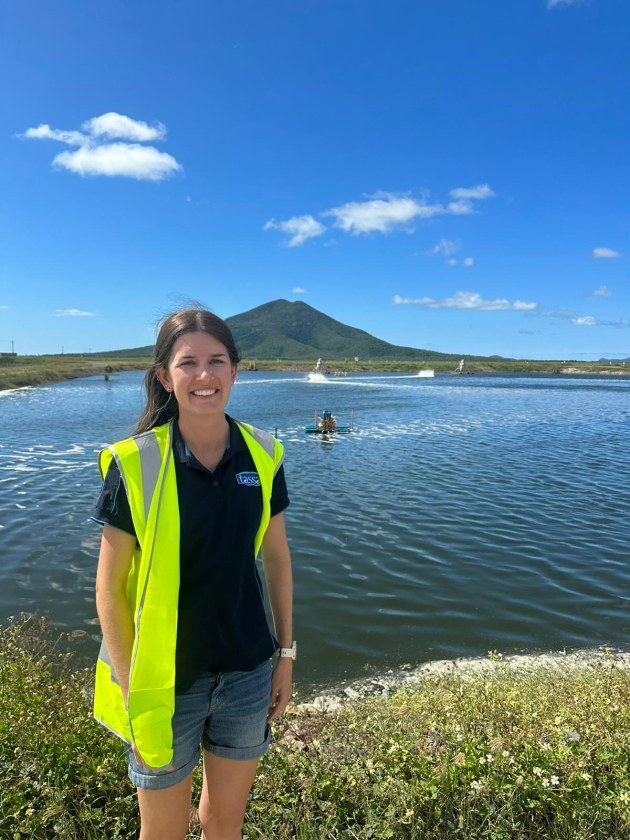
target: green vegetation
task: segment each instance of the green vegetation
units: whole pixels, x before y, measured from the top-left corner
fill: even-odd
[[[153,362],[150,356],[133,356],[132,351],[120,351],[123,355],[116,355],[115,351],[104,355],[59,355],[0,357],[0,390],[45,384],[94,375],[104,375],[106,366],[110,366],[114,373],[126,370],[145,370]],[[630,363],[534,361],[466,357],[466,372],[471,373],[545,373],[549,374],[574,373],[630,374]],[[417,373],[419,369],[427,367],[434,369],[437,374],[454,372],[456,363],[428,357],[420,362],[416,360],[361,359],[357,362],[345,358],[337,360],[325,359],[324,366],[327,372],[369,373],[380,372]],[[312,369],[315,358],[305,361],[298,359],[260,359],[253,357],[243,357],[242,370],[252,367],[260,371],[284,371],[305,372]]]
[[[431,367],[438,373],[453,372],[461,355],[393,345],[372,336],[366,332],[343,324],[300,301],[276,300],[226,319],[242,352],[244,369],[299,371],[310,370],[318,357],[324,358],[326,370],[345,372],[417,372],[420,367]],[[17,356],[0,356],[0,390],[48,383],[103,373],[108,365],[115,371],[146,369],[152,363],[153,345],[82,355]],[[466,357],[466,373],[630,373],[630,363],[535,361],[515,360],[498,357]]]
[[[433,358],[455,361],[458,356],[419,349],[392,345],[375,337],[364,331],[342,324],[301,301],[275,300],[230,318],[226,320],[243,355],[249,358],[308,360],[312,363],[319,357],[343,359],[358,357],[362,359],[382,360],[399,358],[418,361]]]
[[[630,375],[630,362],[572,362],[536,360],[516,360],[465,356],[465,373],[532,374],[536,373],[551,374],[573,373],[578,374],[621,374]],[[322,362],[323,368],[328,374],[339,371],[351,373],[372,373],[381,372],[414,374],[424,368],[433,369],[436,374],[450,374],[455,372],[456,363],[440,359],[428,358],[420,362],[406,359],[394,360],[383,360],[361,359],[357,362],[347,359],[336,360],[325,357]],[[247,357],[241,363],[242,369],[247,370],[252,367],[260,371],[285,371],[304,372],[312,370],[314,359],[307,363],[297,360],[276,359],[276,360]]]
[[[45,384],[94,375],[104,375],[106,366],[110,366],[113,372],[128,370],[146,369],[152,360],[146,357],[133,358],[91,355],[71,355],[16,356],[0,356],[0,390]]]
[[[493,673],[428,679],[412,690],[400,690],[393,698],[364,700],[333,716],[294,710],[275,729],[275,743],[262,762],[249,806],[245,835],[250,840],[362,840],[388,838],[435,840],[535,840],[622,840],[630,838],[630,672],[615,668],[613,658],[599,666],[562,672],[539,670],[530,675],[499,666]],[[0,631],[0,837],[21,840],[58,837],[64,840],[129,840],[137,836],[137,814],[119,742],[90,719],[90,670],[79,669],[45,620],[23,619]]]

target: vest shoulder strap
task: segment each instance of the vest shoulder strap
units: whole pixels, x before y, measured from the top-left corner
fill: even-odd
[[[138,515],[146,521],[164,458],[169,454],[171,442],[171,424],[166,424],[113,444],[100,453],[99,464],[103,478],[113,457],[118,467],[134,515],[134,524],[138,530]],[[138,510],[137,495],[142,498],[142,508]],[[136,503],[134,512],[134,499]]]
[[[274,462],[274,476],[278,471],[282,463],[284,455],[284,447],[271,433],[257,428],[247,423],[236,421],[239,428],[243,433],[248,435],[256,441],[259,445]]]

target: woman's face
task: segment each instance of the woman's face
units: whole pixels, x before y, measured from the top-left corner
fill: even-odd
[[[167,369],[159,372],[158,377],[162,385],[173,392],[178,404],[180,416],[201,416],[224,412],[236,376],[237,366],[231,363],[227,349],[218,339],[203,331],[185,333],[174,343]]]

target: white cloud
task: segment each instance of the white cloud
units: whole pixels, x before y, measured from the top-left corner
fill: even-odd
[[[55,140],[70,145],[75,145],[80,146],[85,144],[89,139],[79,131],[65,131],[51,128],[48,124],[41,124],[35,128],[29,128],[22,136],[31,139],[46,139]]]
[[[481,184],[470,188],[456,188],[450,191],[448,195],[457,200],[462,200],[466,201],[471,200],[482,200],[497,196],[496,193],[492,190],[488,184]]]
[[[447,264],[451,266],[453,266],[457,265],[458,260],[454,258],[450,258],[447,260]]]
[[[470,201],[461,199],[463,200],[449,202],[446,208],[446,212],[452,215],[470,215],[475,211]]]
[[[505,310],[528,311],[534,310],[538,307],[537,303],[517,300],[511,301],[504,299],[484,300],[478,293],[461,291],[450,297],[438,300],[430,297],[416,298],[404,298],[398,295],[394,296],[393,300],[394,304],[417,304],[433,309],[448,308],[489,311]]]
[[[430,253],[434,255],[441,254],[445,256],[449,256],[457,252],[459,247],[457,243],[442,237],[431,250]]]
[[[53,164],[83,176],[96,175],[128,177],[143,180],[159,181],[183,169],[174,157],[151,146],[139,144],[149,141],[165,139],[166,127],[158,121],[154,126],[114,112],[109,112],[98,117],[91,118],[82,124],[83,132],[55,129],[46,124],[42,124],[36,128],[30,128],[21,136],[32,139],[48,139],[79,147],[76,151],[62,152],[54,158]],[[113,139],[136,142],[105,142]]]
[[[382,191],[368,197],[363,201],[352,201],[322,212],[320,216],[333,218],[333,226],[351,235],[378,233],[387,234],[400,227],[412,232],[412,223],[419,219],[427,219],[441,215],[469,215],[475,211],[471,200],[489,197],[494,194],[487,184],[467,189],[458,188],[449,194],[456,199],[445,205],[438,203],[429,203],[425,197],[414,198],[408,194],[387,193]],[[300,233],[289,242],[290,246],[299,245],[312,236],[318,236],[326,230],[325,226],[313,227],[318,224],[312,215],[306,215],[279,222],[273,219],[264,226],[265,230],[278,229],[291,233],[290,227],[307,220],[309,227],[315,232],[303,237]]]
[[[472,257],[468,257],[463,260],[463,265],[467,267],[469,267],[473,266],[474,262],[474,258]]]
[[[572,323],[579,326],[590,326],[597,325],[598,321],[594,317],[590,316],[583,316],[572,319]]]
[[[306,294],[307,290],[303,288],[299,287],[296,287],[292,289],[292,293],[295,294]]]
[[[612,259],[621,257],[620,253],[610,248],[606,247],[599,247],[593,249],[592,255],[594,258],[605,259]]]
[[[547,9],[553,8],[557,6],[564,5],[572,5],[580,1],[578,0],[547,0]]]
[[[109,112],[98,117],[91,118],[82,124],[82,129],[93,137],[111,139],[120,139],[144,142],[164,139],[166,135],[166,127],[159,121],[153,127],[142,121],[138,121],[115,112]]]
[[[602,285],[593,291],[592,296],[597,297],[612,297],[612,292],[606,285]]]
[[[90,312],[77,309],[57,309],[55,313],[56,317],[92,317],[95,313]]]
[[[396,227],[409,226],[416,218],[426,218],[445,213],[444,208],[438,204],[431,205],[419,200],[408,197],[382,193],[375,197],[363,202],[350,202],[322,213],[326,217],[334,217],[334,226],[353,235],[357,235],[375,232],[388,233]]]
[[[112,143],[92,147],[85,146],[73,152],[67,151],[61,153],[54,158],[53,164],[83,176],[94,176],[98,175],[130,177],[140,180],[160,181],[183,168],[171,155],[159,151],[153,147],[126,143]]]
[[[285,221],[278,222],[273,218],[264,225],[263,230],[277,229],[292,236],[288,243],[288,247],[295,247],[301,245],[307,240],[321,235],[326,231],[326,227],[315,219],[310,215],[306,215],[291,218]]]

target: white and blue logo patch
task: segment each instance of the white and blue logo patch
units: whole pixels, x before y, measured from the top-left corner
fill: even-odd
[[[259,476],[257,472],[241,472],[236,474],[236,480],[238,484],[248,486],[254,486],[258,487],[262,485],[261,484]]]

